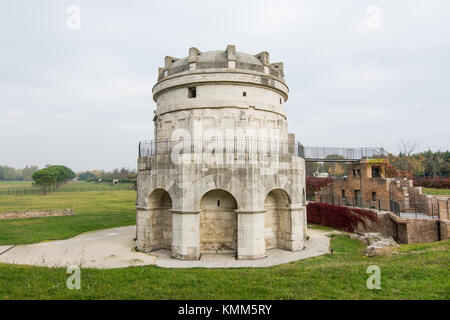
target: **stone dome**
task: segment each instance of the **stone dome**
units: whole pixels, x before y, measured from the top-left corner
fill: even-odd
[[[250,71],[268,74],[278,80],[284,81],[283,63],[269,63],[269,54],[265,51],[255,55],[237,51],[233,45],[228,45],[226,50],[220,50],[201,52],[196,48],[190,48],[189,52],[189,56],[180,59],[168,56],[165,59],[165,67],[159,69],[158,82],[168,77],[185,72],[212,69],[229,69]]]

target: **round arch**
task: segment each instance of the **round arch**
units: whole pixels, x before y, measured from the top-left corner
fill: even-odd
[[[192,210],[198,210],[200,201],[203,196],[210,191],[215,190],[222,190],[231,194],[236,201],[238,208],[245,207],[245,198],[244,196],[246,189],[242,182],[235,177],[231,177],[226,183],[216,183],[217,181],[215,174],[211,174],[201,178],[189,186],[186,193],[184,197],[186,202],[191,206]]]
[[[237,248],[237,216],[236,212],[237,206],[237,202],[234,196],[230,193],[222,189],[214,189],[207,192],[201,197],[200,204],[200,253],[227,253],[236,252]]]
[[[286,239],[285,235],[289,232],[289,224],[290,214],[289,210],[291,203],[289,195],[284,189],[272,189],[266,196],[264,202],[264,208],[266,211],[264,217],[264,228],[265,245],[266,249],[281,248],[285,247],[284,241]]]
[[[170,250],[172,245],[172,215],[170,211],[172,208],[172,199],[169,193],[165,189],[159,188],[152,191],[149,196],[148,203],[149,210],[151,211],[149,222],[151,225],[151,240],[154,249],[162,248]]]

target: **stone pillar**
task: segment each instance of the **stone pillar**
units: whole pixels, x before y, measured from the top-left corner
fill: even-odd
[[[137,211],[136,216],[136,244],[139,251],[145,252],[149,252],[153,250],[151,238],[152,224],[152,211],[149,207],[136,206]]]
[[[437,199],[438,211],[439,218],[445,220],[450,220],[450,214],[449,216],[450,211],[449,202],[450,199],[446,197],[436,197]]]
[[[172,245],[171,254],[172,258],[183,260],[198,260],[200,257],[200,249],[199,210],[192,211],[171,209],[172,217]]]
[[[287,228],[286,232],[284,232],[282,244],[281,248],[286,250],[295,251],[304,250],[305,229],[306,231],[305,222],[306,209],[303,205],[299,207],[292,207],[284,210],[283,214],[287,216]]]
[[[256,210],[250,211],[236,210],[238,217],[238,221],[237,258],[239,260],[251,260],[263,258],[265,257],[264,217],[266,210]]]

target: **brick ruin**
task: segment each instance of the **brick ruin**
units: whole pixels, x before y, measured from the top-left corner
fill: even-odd
[[[343,178],[335,178],[332,183],[325,187],[315,194],[315,201],[330,203],[341,205],[354,206],[389,211],[393,211],[393,205],[398,205],[398,211],[406,213],[420,213],[429,216],[441,216],[445,219],[448,219],[450,197],[446,196],[436,196],[426,195],[422,193],[422,187],[417,187],[413,186],[413,181],[407,177],[395,177],[391,166],[387,160],[383,159],[365,159],[355,163],[347,163],[347,176]]]

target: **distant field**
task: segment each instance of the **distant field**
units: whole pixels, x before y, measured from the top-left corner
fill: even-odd
[[[423,194],[432,195],[449,195],[450,197],[450,189],[441,189],[427,188],[423,187],[422,190]]]
[[[22,210],[45,209],[57,209],[70,208],[74,209],[76,215],[72,216],[25,219],[0,220],[0,245],[33,243],[46,240],[61,239],[72,237],[83,232],[121,226],[132,225],[136,223],[136,211],[135,206],[136,192],[131,190],[118,190],[112,191],[72,192],[51,193],[46,195],[37,194],[29,195],[0,196],[0,212]]]
[[[5,189],[22,188],[31,188],[31,181],[1,181],[0,179],[0,189]]]
[[[54,192],[75,192],[86,191],[119,190],[127,190],[132,189],[132,183],[120,183],[113,185],[108,182],[102,183],[79,181],[72,181],[74,182],[69,182],[59,188]],[[0,196],[3,195],[11,196],[12,195],[37,194],[41,192],[41,187],[37,186],[33,186],[31,181],[0,181]]]

